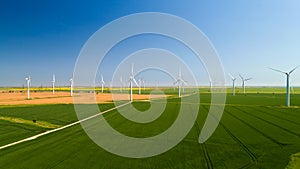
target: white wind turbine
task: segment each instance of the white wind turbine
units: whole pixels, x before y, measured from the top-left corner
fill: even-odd
[[[175,84],[179,85],[178,86],[178,97],[181,97],[181,87],[183,87],[184,83],[187,83],[182,79],[181,74],[181,70],[179,67],[179,72],[178,77],[174,83]]]
[[[209,84],[209,90],[212,91],[212,81],[210,79]]]
[[[30,91],[31,77],[29,76],[25,78],[27,83],[27,99],[30,99]]]
[[[142,80],[140,78],[138,81],[139,93],[140,96],[141,92]]]
[[[53,73],[52,84],[52,94],[56,93],[55,92],[55,75]]]
[[[123,90],[123,79],[124,78],[120,77],[120,92],[124,91]]]
[[[232,95],[235,96],[235,84],[236,78],[235,78],[230,74],[228,75],[231,77],[232,81]]]
[[[104,86],[105,82],[104,81],[102,73],[101,75],[101,83],[100,81],[101,85],[101,91],[103,94]]]
[[[242,87],[244,96],[245,94],[245,82],[250,80],[253,78],[248,78],[246,79],[242,76],[239,74],[240,77],[242,81]]]
[[[209,91],[212,92],[214,86],[215,88],[216,85],[216,80],[214,79],[215,80],[210,79],[209,82]],[[209,78],[210,78],[210,77],[209,76]]]
[[[73,86],[74,78],[73,80],[74,76],[72,76],[72,78],[70,80],[70,96],[73,96]]]
[[[142,80],[143,86],[143,90],[145,90],[145,80],[144,79]]]
[[[132,90],[133,86],[133,82],[138,86],[139,86],[134,77],[134,72],[133,71],[134,65],[132,62],[131,73],[131,74],[129,78],[130,92],[130,100],[132,103],[133,99],[133,95],[132,97],[133,88]]]
[[[289,72],[286,72],[279,70],[271,68],[269,68],[269,69],[285,74],[287,76],[286,85],[286,106],[289,107],[290,105],[290,77],[291,73],[292,73],[298,68],[299,68],[300,65],[296,67]]]

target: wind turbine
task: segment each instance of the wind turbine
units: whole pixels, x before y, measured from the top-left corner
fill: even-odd
[[[242,81],[243,94],[245,95],[245,82],[250,80],[253,78],[248,78],[246,79],[242,76],[239,74],[240,77]]]
[[[101,92],[103,93],[104,86],[105,82],[104,81],[102,73],[101,75],[101,83],[100,81],[101,85]]]
[[[123,79],[124,78],[120,77],[120,85],[121,83],[120,88],[120,92],[124,91],[123,90]]]
[[[70,96],[73,96],[73,80],[74,76],[72,76],[72,78],[70,80]]]
[[[140,96],[141,92],[142,80],[140,78],[138,81],[139,93]]]
[[[130,92],[130,100],[132,103],[133,99],[132,93],[133,91],[132,90],[133,86],[133,82],[138,86],[139,86],[134,77],[133,68],[134,68],[134,64],[132,62],[131,73],[131,74],[129,78]]]
[[[144,79],[142,80],[143,86],[143,90],[145,90],[145,80]]]
[[[182,87],[184,83],[187,83],[182,79],[181,74],[181,70],[179,67],[179,72],[178,77],[174,83],[175,84],[179,85],[178,86],[178,97],[182,96],[181,95],[181,87]]]
[[[290,77],[291,73],[292,73],[298,68],[299,68],[300,65],[296,67],[289,72],[283,72],[283,71],[271,68],[268,69],[270,69],[274,71],[275,71],[285,74],[287,76],[286,85],[286,106],[289,107],[290,105]]]
[[[54,90],[55,86],[55,75],[53,73],[52,86],[52,94],[56,93],[55,92],[55,88]]]
[[[27,99],[30,99],[30,88],[31,80],[30,76],[29,76],[25,78],[27,82]]]
[[[232,81],[232,95],[235,96],[235,84],[236,78],[235,78],[230,74],[228,75],[231,77]]]
[[[212,90],[212,81],[210,79],[209,84],[209,89],[211,93]]]

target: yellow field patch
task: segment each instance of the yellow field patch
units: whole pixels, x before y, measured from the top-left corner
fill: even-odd
[[[50,129],[61,127],[61,125],[52,124],[44,121],[36,121],[36,122],[29,120],[18,118],[8,117],[0,116],[0,120],[2,120],[14,123],[20,123],[30,125],[36,126],[44,128],[52,128]]]
[[[296,153],[298,154],[294,154],[290,157],[290,161],[287,167],[285,168],[288,169],[299,169],[300,165],[300,153]]]

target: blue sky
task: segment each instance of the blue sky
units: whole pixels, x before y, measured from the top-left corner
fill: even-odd
[[[106,24],[120,17],[139,12],[163,12],[179,16],[191,22],[206,34],[217,50],[226,72],[238,77],[239,73],[247,77],[251,77],[254,79],[248,82],[249,85],[285,85],[285,76],[269,70],[266,67],[273,67],[287,71],[300,64],[300,18],[300,1],[294,0],[262,0],[240,1],[236,0],[218,1],[213,0],[161,1],[146,0],[140,1],[126,1],[122,0],[114,1],[39,1],[35,0],[23,1],[0,1],[0,55],[1,59],[0,66],[0,86],[22,86],[25,82],[25,75],[32,75],[32,85],[36,86],[45,85],[50,85],[52,74],[55,73],[58,85],[67,85],[72,73],[76,59],[83,45],[93,33]],[[153,47],[170,48],[157,42],[164,41],[153,38],[148,38],[149,42],[144,47]],[[199,68],[199,72],[195,72],[200,84],[207,84],[208,79],[203,73],[203,68]],[[300,86],[300,69],[292,75],[292,84]],[[109,67],[102,71],[105,79],[109,79],[112,71]],[[119,60],[112,55],[106,58],[109,64],[115,64]],[[188,60],[189,56],[181,55],[182,59]],[[198,66],[191,63],[192,68]],[[137,44],[128,42],[128,45]],[[169,45],[175,45],[171,41]],[[137,41],[144,38],[137,38]]]

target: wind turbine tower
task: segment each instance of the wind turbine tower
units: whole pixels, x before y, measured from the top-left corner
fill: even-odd
[[[285,74],[287,78],[286,81],[286,106],[289,107],[290,107],[290,77],[291,73],[292,73],[298,68],[299,68],[300,65],[296,67],[289,72],[286,72],[279,70],[271,68],[270,68],[271,70]]]
[[[70,96],[73,96],[73,76],[70,80]]]
[[[104,85],[105,83],[103,77],[103,75],[101,75],[101,83],[100,81],[101,85],[101,91],[103,94],[104,89]]]
[[[123,79],[124,78],[120,77],[120,92],[123,92]]]
[[[52,94],[56,93],[55,92],[55,75],[53,73],[52,86]]]
[[[142,80],[140,78],[138,81],[139,86],[138,84],[139,90],[139,96],[141,93]]]
[[[175,84],[179,85],[178,86],[178,97],[181,97],[181,89],[184,83],[187,83],[182,79],[181,74],[181,70],[179,67],[179,72],[178,77],[174,83]]]
[[[232,96],[235,96],[235,84],[236,78],[235,78],[230,74],[228,75],[231,77],[232,81]]]
[[[138,86],[139,86],[134,77],[134,72],[133,71],[134,65],[132,62],[131,73],[131,74],[129,78],[130,92],[130,100],[132,103],[133,99],[133,94],[132,96],[133,90],[133,83],[134,83]]]
[[[29,75],[27,78],[26,76],[27,88],[27,99],[30,99],[30,90],[31,78]]]
[[[253,78],[248,78],[246,79],[242,76],[239,74],[240,77],[242,81],[242,87],[244,96],[246,94],[245,89],[245,82],[250,80]]]

